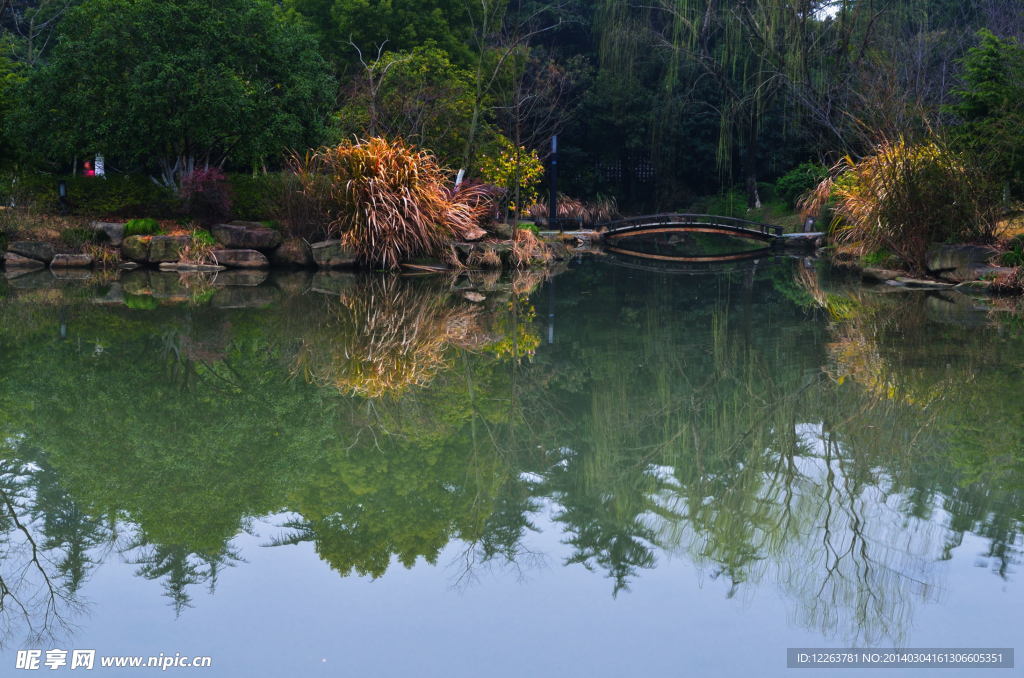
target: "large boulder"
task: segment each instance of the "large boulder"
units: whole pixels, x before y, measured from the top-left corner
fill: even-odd
[[[150,238],[146,236],[130,236],[123,239],[121,250],[123,258],[138,262],[143,262],[148,261],[149,257],[150,243]]]
[[[187,235],[181,235],[177,236],[152,236],[150,240],[148,260],[153,263],[178,261],[182,251],[189,243],[191,238]]]
[[[212,236],[226,248],[237,249],[271,250],[281,245],[282,241],[281,233],[277,230],[265,227],[260,224],[251,222],[235,222],[231,223],[214,225],[211,229]]]
[[[31,259],[43,262],[45,264],[49,264],[52,260],[56,253],[54,246],[46,242],[34,241],[15,241],[8,244],[6,251]]]
[[[103,234],[103,236],[111,245],[116,247],[121,245],[124,239],[125,224],[121,223],[96,221],[91,223],[91,228],[99,234]]]
[[[512,225],[502,221],[496,221],[487,225],[487,230],[488,230],[499,238],[507,240],[512,238],[514,234],[514,230]]]
[[[269,259],[273,266],[284,268],[303,268],[312,267],[315,263],[310,245],[304,240],[299,238],[293,238],[284,241],[279,247],[270,254]]]
[[[4,264],[7,269],[25,271],[42,269],[46,265],[41,261],[36,259],[23,256],[13,252],[8,252],[5,257]]]
[[[89,268],[93,265],[93,259],[91,255],[85,254],[56,254],[50,264],[52,269]]]
[[[213,255],[218,264],[230,268],[256,269],[269,268],[269,262],[266,256],[259,252],[253,249],[220,249],[213,251]]]
[[[343,246],[340,240],[329,240],[311,244],[312,254],[318,268],[326,270],[347,269],[354,268],[358,262],[354,253]]]
[[[991,272],[990,261],[996,253],[995,249],[990,247],[974,245],[956,245],[944,244],[932,247],[927,254],[926,265],[929,273],[943,279],[955,282],[960,282],[977,279]]]

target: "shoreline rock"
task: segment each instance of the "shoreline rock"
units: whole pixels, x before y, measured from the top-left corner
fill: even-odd
[[[6,269],[13,269],[24,272],[35,270],[40,270],[46,268],[46,264],[37,259],[26,257],[20,254],[10,251],[5,255],[4,263]]]
[[[291,238],[286,240],[270,254],[269,259],[272,266],[283,268],[312,268],[316,264],[311,247],[305,240],[298,238]]]
[[[310,246],[312,255],[317,267],[324,270],[342,270],[355,268],[357,264],[356,254],[344,247],[340,240],[335,239],[314,243]]]
[[[125,223],[107,222],[94,221],[90,224],[90,228],[98,233],[102,233],[111,246],[118,247],[123,243],[125,228]]]
[[[211,227],[211,233],[216,240],[227,249],[234,249],[271,250],[281,246],[283,239],[281,233],[274,229],[268,228],[256,222],[240,222],[236,221],[225,224],[218,224]]]
[[[46,242],[21,240],[10,242],[7,246],[7,253],[12,253],[21,257],[39,261],[46,265],[50,264],[56,254],[56,250],[54,246]]]
[[[87,254],[56,254],[50,264],[50,269],[90,268],[93,266],[93,257]]]

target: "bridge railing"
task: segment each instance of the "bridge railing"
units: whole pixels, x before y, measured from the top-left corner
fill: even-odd
[[[616,232],[624,232],[649,226],[672,225],[703,224],[730,227],[739,230],[754,231],[766,236],[781,236],[783,232],[782,227],[776,225],[733,217],[702,214],[664,213],[615,220],[598,224],[597,228],[608,229],[606,235]]]

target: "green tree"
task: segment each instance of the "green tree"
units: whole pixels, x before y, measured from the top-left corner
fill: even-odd
[[[333,131],[337,139],[379,136],[400,137],[421,147],[428,148],[446,165],[455,165],[461,157],[473,110],[474,93],[471,73],[453,63],[442,49],[423,47],[404,53],[387,52],[364,65],[362,72],[353,76],[345,97],[345,103],[334,117]]]
[[[33,73],[20,91],[18,128],[35,148],[43,149],[50,160],[67,160],[79,153],[102,152],[122,162],[158,171],[162,184],[175,185],[179,177],[199,164],[223,165],[229,157],[236,162],[254,163],[289,146],[316,143],[332,99],[333,85],[326,65],[303,26],[266,0],[226,0],[217,4],[195,0],[94,0],[69,11],[60,28],[59,42],[47,64]]]
[[[963,88],[953,91],[959,101],[946,109],[959,118],[959,124],[953,128],[952,135],[958,145],[978,155],[985,165],[1016,194],[1020,195],[1024,185],[1024,46],[1015,40],[1001,39],[985,28],[979,32],[980,44],[969,50],[963,61]]]
[[[22,80],[18,65],[6,57],[0,56],[0,166],[5,166],[14,156],[14,145],[9,135],[8,129],[8,119],[16,101],[16,91]]]
[[[70,8],[82,4],[83,0],[0,0],[0,31],[6,33],[3,37],[4,47],[15,60],[30,67],[34,67],[46,59],[49,52],[56,42],[55,38],[61,21]]]
[[[469,58],[468,42],[471,32],[469,4],[462,0],[286,0],[285,6],[308,18],[321,37],[325,49],[339,61],[353,63],[357,58],[356,47],[364,52],[385,46],[388,51],[409,51],[419,47],[437,47],[448,53],[456,62],[467,63]]]

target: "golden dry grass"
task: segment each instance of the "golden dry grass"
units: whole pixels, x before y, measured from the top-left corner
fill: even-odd
[[[345,245],[353,250],[361,262],[370,266],[394,269],[402,262],[424,255],[442,256],[450,241],[476,229],[478,223],[490,210],[491,197],[485,186],[466,185],[456,190],[449,187],[449,178],[431,154],[398,140],[374,138],[321,148],[302,157],[292,156],[291,165],[307,198],[319,206],[331,231],[340,235]]]
[[[585,202],[569,196],[559,195],[558,202],[558,218],[582,228],[591,228],[599,224],[615,220],[621,216],[615,198],[601,198],[589,202]],[[550,212],[547,202],[535,204],[529,208],[529,215],[540,225],[547,225]]]
[[[533,231],[525,229],[516,229],[512,245],[512,258],[515,265],[520,268],[526,267],[536,263],[547,263],[553,258],[549,247],[539,239]]]
[[[894,253],[916,273],[924,273],[927,249],[935,242],[992,242],[996,233],[995,211],[999,201],[993,194],[993,187],[960,156],[935,140],[914,144],[898,139],[880,143],[871,155],[859,160],[847,158],[834,167],[830,176],[800,202],[802,216],[817,215],[827,203],[834,203],[834,218],[831,228],[832,237],[841,250],[857,256],[884,250]]]

